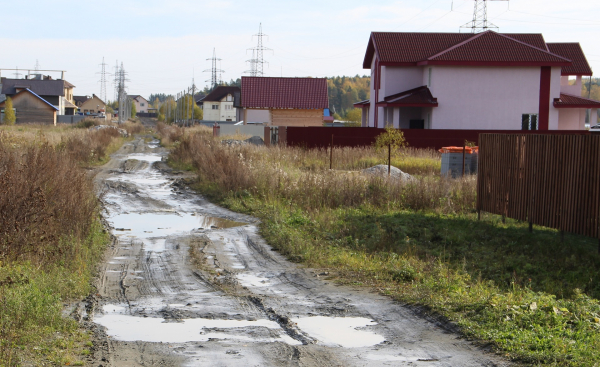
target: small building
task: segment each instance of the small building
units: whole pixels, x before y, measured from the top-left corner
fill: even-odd
[[[354,107],[363,108],[362,126],[382,128],[389,124],[402,129],[542,130],[584,130],[585,108],[599,109],[600,102],[581,97],[581,76],[591,76],[592,72],[579,43],[547,43],[541,34],[502,34],[491,31],[476,34],[462,33],[428,33],[372,32],[367,46],[363,67],[371,70],[371,99],[356,103]],[[569,77],[575,77],[575,85],[569,85]]]
[[[217,86],[214,90],[207,95],[195,103],[202,105],[203,113],[203,120],[208,121],[239,121],[237,112],[240,104],[241,91],[239,87],[231,86]]]
[[[323,126],[324,109],[329,108],[327,82],[326,78],[295,78],[273,77],[242,77],[240,119],[245,123],[258,122],[267,123],[273,126]]]
[[[15,94],[8,96],[12,99],[13,107],[16,113],[16,124],[30,123],[51,124],[56,126],[57,118],[58,108],[47,101],[43,98],[32,91],[28,88],[24,88]],[[6,100],[0,103],[0,110],[3,110],[6,104]]]
[[[19,79],[15,79],[1,78],[0,84],[2,85],[0,93],[8,97],[12,97],[24,90],[28,89],[58,109],[58,115],[74,115],[77,107],[74,103],[73,94],[74,85],[65,80],[53,80],[50,76],[34,75],[33,78]]]
[[[75,103],[77,107],[79,112],[85,115],[92,114],[96,114],[105,112],[106,108],[106,104],[99,97],[92,93],[92,97],[88,96],[74,96]]]
[[[141,113],[148,113],[149,105],[149,101],[140,95],[128,95],[128,98],[132,100],[136,107],[136,112]]]

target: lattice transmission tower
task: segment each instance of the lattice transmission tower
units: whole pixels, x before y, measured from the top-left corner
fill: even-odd
[[[212,62],[212,66],[211,69],[204,70],[203,72],[210,72],[211,74],[211,79],[205,81],[211,83],[210,87],[211,91],[213,89],[218,85],[222,84],[221,76],[221,72],[222,73],[226,72],[217,67],[217,61],[221,62],[221,59],[216,57],[216,50],[214,47],[213,52],[213,57],[206,60]]]
[[[460,29],[470,29],[472,33],[478,33],[483,32],[489,30],[494,30],[498,31],[499,27],[487,21],[487,1],[510,1],[508,0],[475,0],[474,10],[473,15],[473,20],[460,27]]]
[[[101,76],[100,80],[101,88],[100,98],[106,103],[107,91],[106,85],[107,81],[106,76],[106,68],[107,64],[105,63],[104,56],[101,65],[100,63],[101,69],[100,76]]]
[[[263,37],[269,37],[262,32],[262,23],[260,23],[259,28],[259,33],[252,36],[257,38],[257,47],[250,49],[253,53],[253,58],[246,62],[250,62],[250,71],[247,72],[252,76],[264,76],[264,64],[268,64],[268,62],[264,61],[264,55],[265,51],[273,51],[273,50],[264,46],[263,41]]]

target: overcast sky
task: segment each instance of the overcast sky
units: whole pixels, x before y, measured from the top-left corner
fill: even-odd
[[[34,69],[37,59],[41,69],[67,70],[65,79],[76,85],[75,95],[100,94],[100,70],[103,56],[108,65],[106,73],[113,73],[116,61],[122,62],[129,78],[128,88],[129,94],[175,93],[190,86],[194,75],[197,86],[203,88],[211,75],[203,71],[211,67],[209,59],[215,47],[225,81],[238,78],[250,67],[246,62],[252,55],[247,49],[257,46],[255,35],[261,22],[266,35],[265,46],[274,50],[265,54],[267,76],[316,77],[369,74],[361,67],[370,31],[427,32],[455,32],[472,18],[474,0],[377,1],[333,0],[274,1],[270,0],[207,1],[203,0],[105,0],[101,1],[39,0],[3,1],[0,7],[0,68]],[[488,19],[506,33],[525,32],[543,34],[547,42],[580,42],[593,69],[600,72],[600,0],[512,0],[488,2]],[[114,88],[109,74],[108,99],[113,100]],[[2,76],[13,77],[13,71],[3,71]]]

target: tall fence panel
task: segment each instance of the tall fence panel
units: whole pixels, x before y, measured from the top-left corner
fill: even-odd
[[[599,224],[600,202],[600,134],[573,135],[481,134],[479,138],[479,160],[477,190],[477,210],[493,213],[543,226],[592,237],[600,238]]]
[[[331,145],[332,137],[334,146],[365,146],[372,145],[376,140],[377,136],[385,131],[385,129],[360,127],[291,127],[287,128],[287,144],[291,146],[301,146],[309,148],[323,148]],[[524,134],[590,134],[586,131],[571,131],[559,130],[537,131],[505,130],[474,130],[452,129],[403,129],[402,131],[409,146],[416,148],[430,148],[439,149],[445,146],[462,146],[466,140],[473,142],[477,145],[479,141],[479,135],[485,133]]]

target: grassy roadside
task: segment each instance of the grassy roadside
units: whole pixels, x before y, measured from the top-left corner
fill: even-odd
[[[0,127],[0,366],[37,365],[83,365],[83,358],[88,354],[91,343],[88,336],[75,321],[63,315],[64,303],[83,298],[91,291],[90,284],[95,268],[109,239],[99,220],[99,208],[91,177],[84,168],[102,164],[108,160],[108,155],[120,147],[125,140],[114,128],[95,131],[71,126],[47,126],[17,125]],[[132,133],[138,126],[129,126]]]
[[[213,200],[236,211],[252,214],[262,220],[261,233],[269,243],[292,259],[308,266],[327,268],[337,275],[339,282],[372,287],[402,302],[420,305],[455,322],[466,336],[494,345],[507,358],[530,365],[551,366],[600,366],[600,290],[597,280],[600,273],[600,258],[596,252],[597,241],[568,234],[563,243],[556,231],[537,227],[532,235],[525,224],[488,215],[478,222],[473,211],[475,198],[475,179],[445,180],[436,175],[438,162],[434,152],[412,152],[401,158],[400,167],[417,178],[411,183],[391,183],[381,178],[350,174],[346,171],[360,169],[362,165],[382,162],[374,151],[338,151],[338,171],[329,172],[326,155],[322,152],[288,148],[259,148],[248,146],[226,147],[203,134],[181,134],[170,156],[171,164],[195,170],[199,176],[194,186]]]

